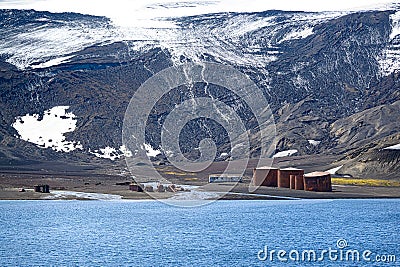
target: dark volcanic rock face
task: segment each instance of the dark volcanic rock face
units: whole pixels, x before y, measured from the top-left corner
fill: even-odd
[[[139,86],[155,73],[171,66],[185,62],[209,61],[230,65],[247,74],[262,90],[272,109],[277,129],[276,152],[295,148],[300,155],[334,154],[345,165],[344,170],[356,176],[369,176],[384,173],[381,177],[397,177],[398,169],[391,167],[398,163],[398,152],[380,152],[385,146],[394,145],[392,137],[399,133],[397,122],[399,118],[399,77],[393,60],[400,37],[393,36],[393,15],[396,11],[376,11],[353,13],[314,13],[271,11],[258,13],[225,13],[175,19],[178,29],[159,29],[157,40],[146,40],[122,34],[106,18],[67,13],[53,14],[48,12],[0,10],[0,98],[1,163],[53,159],[93,159],[91,152],[107,147],[118,149],[122,145],[121,132],[126,107]],[[68,154],[40,148],[16,138],[19,134],[12,126],[18,116],[29,114],[40,114],[56,106],[69,106],[68,111],[76,115],[76,129],[65,134],[67,140],[79,142],[83,147]],[[183,87],[171,91],[158,102],[148,119],[146,141],[155,149],[160,149],[160,133],[163,121],[173,107],[185,100],[201,96],[219,99],[234,108],[242,106],[236,110],[255,140],[259,129],[246,105],[224,88],[212,88],[207,91],[204,84],[197,84],[194,93]],[[179,137],[183,153],[196,158],[200,140],[211,137],[219,148],[218,155],[229,154],[230,148],[223,128],[214,122],[200,119],[189,124]],[[346,167],[347,162],[363,162],[363,167]]]
[[[390,149],[386,149],[388,146],[395,145],[400,143],[400,126],[397,119],[400,118],[400,100],[390,105],[383,105],[375,107],[342,119],[338,120],[331,125],[331,132],[332,140],[335,144],[334,149],[335,153],[341,152],[341,161],[344,166],[339,172],[351,174],[355,176],[374,177],[379,177],[384,178],[391,175],[398,179],[399,170],[398,163],[400,159],[400,150]]]

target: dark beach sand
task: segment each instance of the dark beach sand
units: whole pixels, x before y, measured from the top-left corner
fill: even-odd
[[[129,180],[119,176],[105,176],[99,175],[90,177],[54,175],[49,176],[28,174],[9,174],[0,174],[0,200],[24,200],[47,199],[51,194],[33,192],[33,186],[36,184],[49,184],[51,191],[56,192],[57,190],[120,195],[124,199],[153,199],[147,193],[130,191],[127,185],[117,185],[117,183],[128,182]],[[293,190],[284,188],[264,187],[259,187],[257,190],[249,192],[249,178],[243,183],[235,184],[209,184],[199,190],[211,192],[221,192],[225,193],[221,199],[285,199],[290,198],[313,199],[331,199],[354,198],[400,198],[400,187],[381,187],[355,186],[333,185],[333,192],[311,192],[300,190]],[[174,180],[176,184],[199,185],[207,183],[196,181],[184,181]],[[170,198],[174,193],[166,192],[164,193],[152,193],[154,198]],[[69,196],[62,199],[85,199],[79,197]],[[27,192],[19,192],[19,188],[24,188]]]

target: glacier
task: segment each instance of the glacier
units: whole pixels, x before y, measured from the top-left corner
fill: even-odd
[[[43,1],[10,1],[0,3],[0,8],[30,8],[55,12],[74,12],[106,17],[94,17],[97,19],[67,20],[51,21],[45,16],[36,19],[37,23],[20,29],[20,34],[12,35],[0,42],[0,52],[8,56],[7,61],[21,69],[48,67],[64,63],[76,53],[94,45],[103,45],[115,42],[126,42],[130,49],[135,50],[151,47],[159,47],[169,50],[175,63],[179,64],[182,57],[198,62],[210,55],[218,62],[229,62],[241,66],[255,66],[262,67],[276,60],[281,52],[279,46],[292,40],[305,38],[313,34],[313,28],[320,23],[357,11],[372,9],[377,10],[394,8],[391,1],[364,1],[362,5],[344,1],[333,5],[314,1],[308,1],[298,4],[281,1],[274,3],[254,0],[243,4],[232,4],[225,0],[217,1],[194,1],[189,5],[174,1],[137,1],[133,3],[123,0],[111,5],[109,1],[95,3],[88,1],[84,3],[72,1],[61,3],[50,0]],[[389,47],[377,57],[383,76],[399,69],[397,46]],[[252,12],[272,9],[291,11],[306,11],[286,15],[284,19],[271,16],[262,17],[256,14],[246,13],[241,16],[231,16],[230,12]],[[184,19],[188,16],[196,16],[205,22],[225,18],[225,22],[217,27],[209,27],[206,22],[195,26]],[[390,38],[395,39],[399,31],[399,13],[392,15],[393,28]],[[5,24],[0,31],[3,35],[8,31]],[[260,39],[264,40],[264,46],[259,47]],[[284,30],[285,36],[277,35]],[[243,47],[240,52],[235,47]],[[97,8],[93,10],[93,3]]]

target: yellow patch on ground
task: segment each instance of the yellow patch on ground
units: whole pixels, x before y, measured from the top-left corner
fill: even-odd
[[[377,186],[396,187],[400,187],[400,182],[396,181],[392,181],[376,179],[365,179],[345,178],[332,178],[332,184],[341,185],[349,185],[368,186]]]
[[[190,178],[188,177],[183,179],[186,181],[197,181],[198,179],[199,178],[193,177]]]

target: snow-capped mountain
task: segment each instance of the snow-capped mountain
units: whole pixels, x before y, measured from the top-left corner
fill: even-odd
[[[392,108],[400,98],[399,89],[400,51],[400,14],[395,5],[377,10],[357,11],[298,12],[294,11],[235,12],[212,13],[160,19],[157,27],[118,25],[110,18],[72,13],[54,13],[30,10],[0,10],[0,65],[2,158],[29,158],[32,148],[29,142],[39,146],[69,153],[51,153],[51,157],[61,154],[66,158],[84,155],[115,159],[130,156],[132,152],[122,145],[121,134],[124,114],[130,99],[139,86],[156,73],[171,66],[178,66],[186,62],[214,62],[232,66],[250,77],[262,91],[269,104],[275,119],[277,132],[275,152],[297,150],[296,155],[335,154],[337,159],[357,164],[358,157],[377,152],[382,148],[400,143],[399,126],[389,120],[400,118],[399,110]],[[255,140],[260,127],[256,125],[245,104],[223,88],[198,84],[193,88],[176,88],[158,102],[148,117],[145,148],[156,156],[162,152],[160,132],[166,116],[175,106],[183,101],[197,97],[217,98],[236,110]],[[183,129],[181,145],[183,153],[196,158],[200,140],[211,137],[218,146],[218,156],[220,160],[228,159],[230,151],[224,129],[212,121],[202,119],[193,122]],[[63,114],[54,114],[54,123],[68,123],[74,127],[59,127],[63,132],[57,132],[54,137],[40,134],[40,130],[54,110],[59,110],[67,106]],[[361,134],[355,134],[370,112],[376,115],[377,109],[387,110],[378,121]],[[205,6],[210,3],[198,2],[177,5],[181,8]],[[150,9],[174,9],[178,6],[146,5]],[[362,169],[353,168],[348,171],[355,175],[366,175]],[[35,138],[29,136],[30,127],[36,129]],[[254,142],[253,153],[257,152],[257,142]],[[45,153],[42,147],[36,154]],[[395,162],[392,155],[388,164]],[[46,152],[42,158],[50,157]]]

